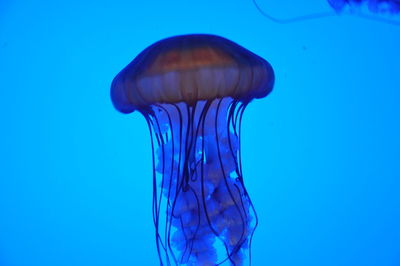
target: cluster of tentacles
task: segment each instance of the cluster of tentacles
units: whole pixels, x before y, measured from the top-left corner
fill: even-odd
[[[246,104],[227,97],[205,101],[199,101],[191,105],[184,103],[151,105],[149,110],[143,111],[150,128],[152,139],[154,177],[153,192],[153,215],[156,228],[156,239],[161,265],[242,265],[252,257],[249,255],[251,239],[257,223],[256,213],[244,186],[240,160],[240,127],[242,115]]]

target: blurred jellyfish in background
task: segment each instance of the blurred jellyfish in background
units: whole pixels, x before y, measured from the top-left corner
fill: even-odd
[[[400,13],[400,0],[328,0],[329,5],[337,12],[343,12],[347,9],[351,10],[358,9],[367,8],[369,12],[374,13],[386,14],[395,15]]]
[[[362,18],[396,25],[400,25],[400,0],[319,0],[322,1],[326,1],[330,10],[306,14],[299,14],[296,16],[288,18],[278,18],[266,11],[268,8],[268,4],[269,0],[251,0],[260,13],[271,21],[282,24],[290,23],[326,17],[336,15],[349,14],[357,16]],[[301,1],[299,0],[293,0],[289,1],[285,0],[281,2],[282,4],[282,8],[293,8],[291,4],[294,1]],[[262,7],[259,2],[263,3]]]
[[[224,38],[213,35],[196,34],[172,37],[159,41],[143,51],[113,79],[111,90],[111,97],[115,108],[123,113],[129,113],[136,110],[143,114],[149,126],[152,140],[153,160],[153,215],[156,232],[156,242],[161,265],[217,265],[225,263],[229,265],[243,265],[251,261],[250,250],[251,239],[257,223],[257,217],[252,203],[245,188],[242,173],[240,153],[240,128],[242,116],[246,106],[252,99],[265,97],[271,92],[274,82],[274,71],[267,61],[235,43]]]

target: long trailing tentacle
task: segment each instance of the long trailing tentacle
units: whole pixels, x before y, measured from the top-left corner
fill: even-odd
[[[323,12],[310,14],[298,16],[296,17],[284,19],[277,18],[269,14],[262,9],[259,5],[256,0],[252,0],[252,1],[254,5],[261,14],[268,19],[276,23],[283,24],[288,24],[302,21],[318,19],[336,15],[336,13],[334,12]]]

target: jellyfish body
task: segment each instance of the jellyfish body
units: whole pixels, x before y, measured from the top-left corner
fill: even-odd
[[[400,13],[400,0],[328,0],[329,5],[337,12],[343,12],[346,8],[353,9],[358,9],[362,7],[362,6],[366,6],[371,13],[383,13],[396,14]]]
[[[327,0],[332,9],[338,14],[348,14],[355,15],[361,18],[385,23],[395,25],[400,25],[400,0]]]
[[[137,110],[143,114],[149,126],[152,141],[153,159],[153,216],[156,229],[156,242],[161,265],[216,265],[224,263],[241,266],[249,256],[251,238],[257,223],[256,213],[244,185],[240,159],[240,127],[242,115],[246,106],[252,99],[265,97],[273,89],[274,75],[272,68],[268,62],[235,43],[218,36],[197,34],[178,36],[162,40],[150,46],[141,53],[114,78],[111,88],[112,101],[117,110],[127,113]]]
[[[326,0],[330,7],[334,11],[328,11],[306,14],[300,14],[295,17],[283,19],[277,18],[262,9],[256,0],[252,0],[255,6],[261,14],[270,20],[277,23],[284,24],[308,20],[317,19],[340,14],[350,14],[358,16],[365,19],[396,25],[400,25],[400,0]]]

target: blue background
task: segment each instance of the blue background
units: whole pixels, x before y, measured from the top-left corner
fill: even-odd
[[[108,93],[112,78],[143,49],[157,40],[174,35],[190,33],[212,33],[231,39],[268,60],[276,71],[276,87],[268,97],[251,103],[244,114],[242,147],[244,179],[259,216],[259,224],[253,240],[253,265],[290,266],[339,266],[343,265],[380,266],[400,266],[400,61],[400,27],[343,15],[285,25],[273,23],[260,14],[250,0],[94,1],[22,1],[1,0],[0,8],[0,266],[158,265],[151,211],[152,187],[150,135],[144,119],[138,112],[128,115],[119,114],[112,106]],[[290,17],[329,9],[324,0],[302,1],[286,1],[259,0],[260,7],[278,17]]]

